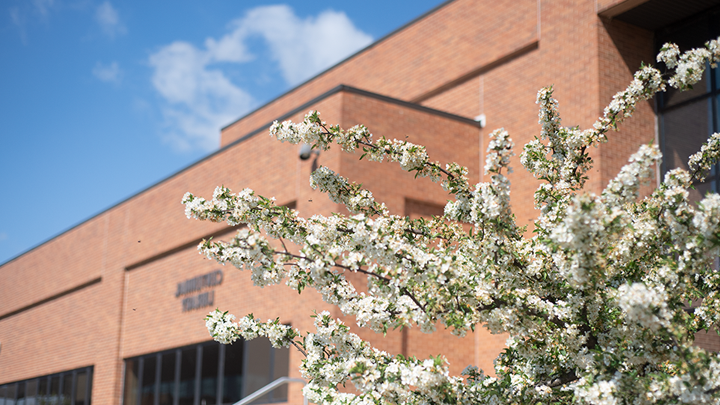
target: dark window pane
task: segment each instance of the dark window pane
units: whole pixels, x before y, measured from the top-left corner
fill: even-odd
[[[75,391],[74,398],[74,405],[84,405],[85,403],[87,385],[88,381],[88,377],[86,371],[78,371],[76,377]]]
[[[703,143],[707,141],[712,129],[711,108],[711,99],[707,98],[665,112],[662,117],[664,144],[663,150],[664,170],[666,171],[676,168],[688,169],[688,160],[690,156],[700,150]],[[698,189],[689,191],[691,201],[698,201],[703,195]]]
[[[704,99],[679,108],[668,111],[663,114],[663,130],[665,139],[664,158],[667,170],[679,167],[687,170],[687,163],[689,156],[698,151],[703,143],[707,140],[710,133],[711,125],[708,108],[710,105],[710,99]]]
[[[33,379],[26,382],[26,405],[37,405],[37,401],[38,381],[37,379]]]
[[[5,399],[7,390],[7,386],[3,385],[4,386],[0,386],[0,405],[5,405]]]
[[[201,375],[201,404],[215,404],[217,400],[218,368],[219,344],[214,342],[211,344],[203,346],[202,366]]]
[[[250,395],[271,382],[271,369],[270,356],[271,346],[268,338],[258,338],[245,342],[246,349],[244,353],[245,363],[245,370],[243,381],[243,397]],[[269,402],[269,395],[264,395],[253,402],[256,403],[265,403]]]
[[[669,107],[702,95],[712,91],[711,85],[709,63],[701,79],[702,80],[694,85],[692,89],[681,91],[672,87],[668,86],[666,92],[662,94],[664,107]]]
[[[8,386],[7,384],[6,398],[5,405],[15,405],[16,388],[17,384],[9,384]]]
[[[139,376],[139,359],[134,359],[132,360],[126,360],[125,365],[124,397],[123,405],[137,405],[138,390],[139,384],[138,380]]]
[[[49,404],[48,397],[49,399],[48,386],[48,377],[43,377],[39,379],[38,392],[38,405],[45,405]]]
[[[157,362],[155,355],[143,357],[143,367],[141,387],[141,394],[140,405],[153,405],[155,396],[155,383]]]
[[[72,396],[73,377],[73,373],[69,372],[63,374],[63,379],[61,397],[61,403],[64,405],[70,405]]]
[[[289,348],[272,348],[273,374],[272,379],[273,381],[279,378],[288,376],[289,368]],[[288,385],[284,384],[271,392],[271,402],[287,401],[288,395]]]
[[[180,382],[179,393],[179,405],[193,405],[195,386],[196,362],[196,348],[191,348],[182,350],[181,359]]]
[[[161,368],[160,390],[159,405],[172,405],[175,391],[175,375],[176,355],[175,351],[170,353],[166,353],[162,355]]]
[[[49,397],[49,404],[55,405],[59,403],[60,393],[60,377],[61,376],[57,375],[50,378]]]
[[[26,405],[25,396],[26,398],[25,391],[25,381],[17,383],[16,405]]]
[[[87,371],[88,374],[87,379],[87,386],[88,384],[87,391],[87,395],[86,393],[87,398],[86,405],[92,405],[92,392],[93,372],[93,368],[88,368]]]
[[[243,343],[240,341],[230,345],[225,345],[225,360],[224,369],[223,392],[223,396],[222,403],[227,404],[235,403],[241,399],[242,379],[242,366],[243,362],[242,358],[243,350]]]

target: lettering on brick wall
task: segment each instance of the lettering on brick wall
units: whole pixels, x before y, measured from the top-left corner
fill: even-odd
[[[177,297],[193,294],[182,299],[182,311],[185,312],[206,307],[210,307],[214,305],[214,289],[209,291],[201,292],[202,290],[220,285],[224,277],[222,270],[215,270],[215,271],[199,276],[178,283],[175,295]]]

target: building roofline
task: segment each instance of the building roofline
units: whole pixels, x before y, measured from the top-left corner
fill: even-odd
[[[286,96],[316,79],[334,69],[376,46],[421,20],[434,13],[438,10],[457,0],[447,0],[424,13],[398,28],[389,33],[365,47],[326,69],[290,89],[262,105],[226,125],[221,128],[222,131],[250,116],[255,113],[264,109],[274,102]]]
[[[0,264],[0,268],[8,264],[92,220],[104,214],[154,188],[176,177],[211,158],[230,149],[268,129],[272,123],[271,121],[228,144],[173,173],[131,195],[72,226],[48,238]],[[304,103],[298,107],[292,109],[279,116],[277,120],[285,120],[319,102],[337,93],[344,92],[356,94],[394,104],[457,121],[480,128],[482,124],[469,118],[416,104],[345,85],[340,85]]]
[[[386,96],[360,89],[350,86],[341,84],[291,110],[274,120],[268,122],[251,131],[227,145],[228,146],[232,145],[250,138],[266,130],[276,121],[283,121],[304,110],[330,96],[340,92],[352,93],[394,104],[450,119],[466,123],[467,124],[476,126],[480,128],[482,124],[472,119],[443,111],[431,108],[414,103]]]

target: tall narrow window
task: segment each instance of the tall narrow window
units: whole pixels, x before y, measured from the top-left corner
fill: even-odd
[[[38,405],[50,405],[48,398],[48,384],[49,378],[45,377],[39,378],[38,389]]]
[[[26,405],[25,394],[25,390],[26,382],[24,381],[17,384],[16,403],[18,405]]]
[[[16,405],[15,399],[16,397],[16,384],[9,384],[5,387],[7,387],[6,398],[6,405]]]
[[[76,373],[76,380],[74,396],[74,405],[85,405],[87,397],[88,379],[88,373],[84,371],[80,371]]]
[[[50,402],[52,405],[56,405],[60,403],[60,377],[61,376],[58,375],[50,377],[50,385],[49,389],[50,395]]]
[[[74,373],[67,373],[62,375],[61,374],[62,384],[62,388],[61,401],[62,405],[71,405],[72,401],[72,396],[74,380]]]
[[[159,398],[158,405],[174,405],[175,389],[175,376],[176,352],[170,352],[162,355],[162,360],[160,381]]]
[[[242,390],[243,346],[242,341],[234,344],[225,346],[225,356],[223,380],[223,393],[222,402],[226,404],[229,403],[234,403],[238,401],[242,398]]]
[[[203,345],[203,353],[201,375],[201,382],[200,405],[209,405],[217,403],[218,373],[219,363],[219,345],[216,344]]]
[[[134,359],[132,360],[127,360],[125,363],[124,394],[124,405],[137,405],[137,401],[139,390],[139,360]]]
[[[38,385],[38,379],[34,379],[26,381],[26,405],[37,405]]]
[[[143,358],[142,366],[141,383],[140,405],[154,405],[155,394],[156,370],[157,365],[156,356],[153,355]]]
[[[179,405],[193,405],[194,401],[196,368],[196,347],[181,350],[180,388],[179,386]]]

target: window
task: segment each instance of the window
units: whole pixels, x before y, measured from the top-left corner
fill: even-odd
[[[56,374],[0,385],[0,405],[91,405],[92,377],[93,366]]]
[[[266,338],[258,338],[248,342],[238,341],[231,345],[224,345],[214,342],[209,342],[136,357],[125,360],[124,395],[123,405],[213,405],[232,404],[277,379],[288,375],[289,367],[289,349],[274,349]],[[287,401],[287,386],[282,386],[254,402],[255,404]]]
[[[663,153],[663,173],[678,167],[687,169],[688,157],[698,151],[702,145],[713,132],[720,132],[719,108],[720,86],[720,69],[711,69],[707,68],[703,79],[690,90],[681,92],[670,87],[665,93],[660,93],[658,99],[658,112],[661,142]],[[715,10],[690,19],[682,24],[662,29],[657,32],[658,48],[667,42],[677,43],[681,51],[702,47],[707,40],[717,38],[720,33],[720,10]],[[696,189],[691,191],[691,200],[698,201],[708,192],[720,192],[720,173],[717,166],[711,170],[705,182],[696,184]]]

